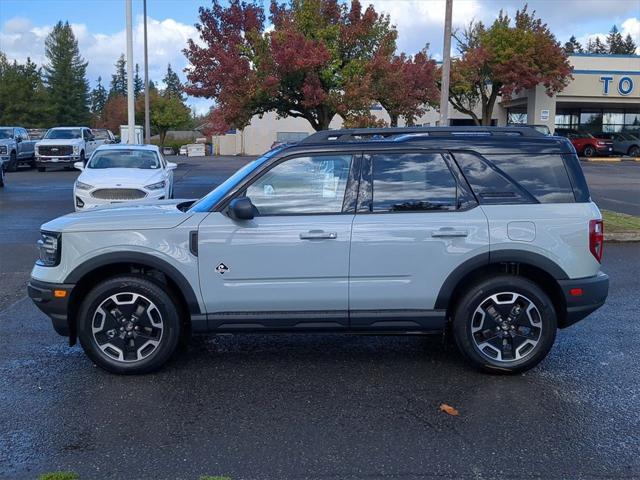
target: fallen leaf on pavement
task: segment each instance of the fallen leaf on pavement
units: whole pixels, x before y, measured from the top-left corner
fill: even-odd
[[[439,410],[447,414],[453,416],[458,416],[460,415],[458,410],[451,406],[447,404],[444,403],[440,405]]]

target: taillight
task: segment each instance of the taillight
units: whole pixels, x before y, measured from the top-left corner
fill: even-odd
[[[601,262],[602,257],[603,253],[604,239],[604,225],[602,220],[591,220],[589,223],[589,247],[590,251],[597,261]]]

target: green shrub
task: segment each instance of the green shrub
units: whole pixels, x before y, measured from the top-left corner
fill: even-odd
[[[54,472],[44,473],[38,476],[38,480],[77,480],[80,478],[78,474],[74,472],[68,471],[60,471]]]

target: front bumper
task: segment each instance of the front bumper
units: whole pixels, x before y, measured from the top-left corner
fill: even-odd
[[[40,167],[46,166],[63,165],[67,165],[72,164],[80,160],[80,155],[64,156],[55,157],[47,156],[42,156],[38,155],[36,158],[36,165]]]
[[[71,284],[57,284],[39,281],[32,278],[27,285],[28,295],[39,309],[51,318],[54,329],[57,333],[63,336],[69,336],[70,331],[68,320],[68,305],[71,292],[75,285]],[[63,296],[60,292],[65,292]]]
[[[612,155],[614,154],[614,150],[612,145],[607,145],[605,146],[596,146],[596,150],[598,154],[603,155]]]
[[[609,285],[609,276],[599,271],[597,276],[579,279],[561,280],[558,282],[562,290],[566,305],[566,314],[563,319],[560,319],[559,328],[565,328],[583,319],[596,310],[604,304],[608,295]]]

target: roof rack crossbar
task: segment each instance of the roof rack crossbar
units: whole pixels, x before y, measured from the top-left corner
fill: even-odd
[[[402,127],[380,128],[365,128],[330,130],[319,131],[298,142],[302,144],[351,142],[376,138],[377,139],[391,139],[397,136],[408,136],[421,134],[431,136],[483,135],[500,136],[544,137],[545,135],[530,127],[494,127],[463,126],[459,127]]]

